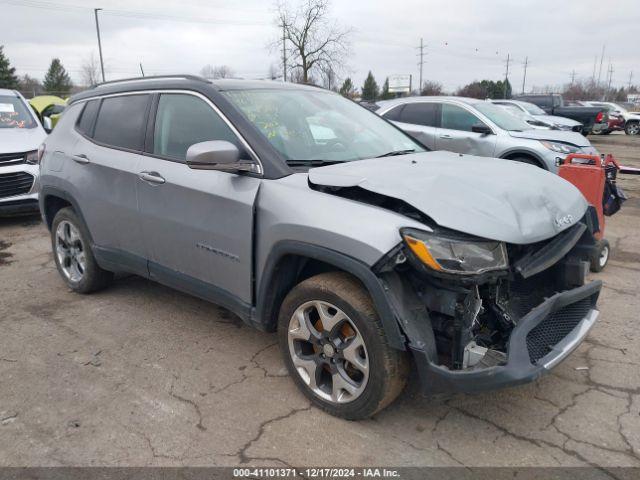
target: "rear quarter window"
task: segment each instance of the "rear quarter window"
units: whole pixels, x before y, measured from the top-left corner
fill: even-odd
[[[81,133],[91,138],[93,134],[93,128],[97,114],[99,106],[99,100],[91,100],[86,103],[81,113],[77,123],[77,130]]]
[[[104,98],[98,112],[94,130],[93,139],[97,142],[109,146],[131,150],[139,151],[143,149],[147,115],[150,98],[150,94],[136,94]]]

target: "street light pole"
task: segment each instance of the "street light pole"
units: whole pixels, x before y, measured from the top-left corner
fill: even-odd
[[[98,11],[103,10],[100,8],[94,8],[94,13],[96,26],[98,43],[99,49],[100,65],[101,67],[102,81],[105,82],[105,76],[102,51],[101,45],[101,41],[100,32],[98,17]]]

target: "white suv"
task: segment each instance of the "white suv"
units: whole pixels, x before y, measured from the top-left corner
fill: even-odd
[[[36,115],[21,94],[14,90],[0,89],[0,215],[38,211],[38,149],[47,136],[45,129]]]

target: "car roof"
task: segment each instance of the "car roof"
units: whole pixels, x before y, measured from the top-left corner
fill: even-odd
[[[0,95],[6,95],[15,96],[19,96],[15,90],[7,89],[0,88]]]
[[[381,108],[396,105],[412,103],[418,103],[426,101],[448,101],[472,105],[486,102],[484,100],[466,97],[446,96],[415,96],[411,97],[406,97],[376,102]]]
[[[210,89],[218,91],[267,89],[308,90],[313,91],[324,90],[319,87],[306,85],[267,80],[221,79],[210,80],[192,75],[166,75],[168,76],[144,77],[130,78],[106,82],[72,96],[69,100],[69,104],[85,99],[100,96],[137,91],[171,89],[183,89],[200,91]]]

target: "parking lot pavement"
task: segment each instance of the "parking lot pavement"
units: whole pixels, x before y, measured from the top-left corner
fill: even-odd
[[[640,177],[621,181],[631,197],[621,212],[608,220],[607,235],[613,247],[613,257],[605,272],[593,276],[606,282],[600,301],[601,318],[585,344],[548,376],[531,385],[481,395],[426,398],[418,395],[415,377],[398,401],[369,421],[353,422],[339,420],[312,408],[288,378],[277,348],[275,335],[256,332],[218,307],[135,277],[122,278],[106,291],[84,297],[67,290],[54,268],[47,231],[37,218],[0,220],[0,465],[297,465],[447,465],[570,466],[575,465],[640,466],[640,294]],[[592,138],[600,150],[614,152],[624,164],[640,166],[640,139],[616,135]]]

